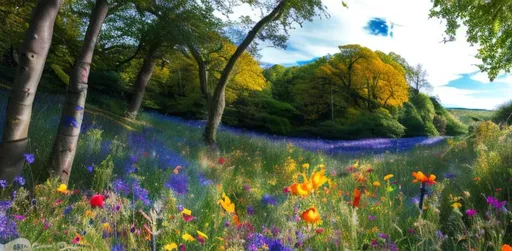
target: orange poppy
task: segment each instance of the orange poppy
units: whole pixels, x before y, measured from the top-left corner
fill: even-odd
[[[424,183],[428,183],[429,185],[436,184],[436,180],[435,182],[436,176],[432,174],[431,175],[427,177],[423,172],[419,171],[417,172],[413,172],[412,175],[415,179],[413,181],[414,183],[419,182]]]
[[[357,188],[355,188],[354,191],[354,196],[353,203],[352,203],[354,207],[359,207],[361,195],[361,191]]]
[[[301,218],[306,222],[314,224],[319,222],[320,220],[320,215],[318,211],[315,207],[312,207],[308,209],[301,214]]]
[[[501,250],[504,251],[512,251],[512,246],[508,245],[509,244],[505,244],[503,245]]]

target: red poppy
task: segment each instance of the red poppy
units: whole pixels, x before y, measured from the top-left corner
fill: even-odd
[[[184,222],[189,222],[193,220],[195,217],[191,215],[183,214],[182,213],[183,219],[186,221]]]
[[[220,157],[218,161],[218,164],[223,165],[226,161],[227,160],[223,157]]]
[[[323,233],[324,231],[324,229],[322,228],[318,228],[317,230],[316,228],[316,233],[319,234]]]
[[[361,193],[359,189],[357,188],[355,188],[354,193],[353,206],[355,207],[359,207],[360,200],[361,196]]]
[[[94,207],[99,207],[103,208],[104,206],[104,196],[98,194],[91,197],[90,202],[91,207],[96,208]]]

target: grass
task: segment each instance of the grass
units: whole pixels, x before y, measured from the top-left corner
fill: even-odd
[[[491,110],[473,109],[469,109],[451,108],[453,109],[448,109],[450,113],[451,113],[455,116],[463,123],[467,125],[471,125],[475,123],[492,119],[494,113],[495,112]]]
[[[421,147],[402,153],[343,155],[328,155],[321,152],[306,151],[289,143],[224,131],[218,133],[220,153],[212,153],[202,145],[202,128],[153,113],[141,113],[140,122],[129,121],[95,108],[86,113],[84,129],[78,147],[69,187],[58,191],[59,183],[42,179],[56,131],[61,108],[54,96],[38,95],[31,125],[29,152],[35,155],[36,161],[24,169],[25,185],[11,184],[0,192],[4,201],[12,199],[12,206],[0,212],[0,221],[5,223],[0,235],[0,244],[19,236],[29,239],[34,245],[34,249],[52,250],[65,248],[91,250],[150,250],[154,244],[158,251],[184,245],[188,250],[467,250],[496,250],[512,240],[510,204],[498,204],[512,199],[512,148],[508,147],[512,140],[510,129],[498,127],[491,123],[477,124],[474,136],[464,139],[450,139],[447,143],[431,147]],[[437,185],[426,186],[424,210],[418,208],[421,191],[419,183],[413,183],[412,171],[436,175]],[[105,207],[91,207],[89,201],[94,194],[102,194],[105,198]],[[303,185],[308,195],[296,195],[292,184]],[[6,93],[0,92],[0,112],[5,110]],[[360,203],[355,202],[356,188],[361,192]],[[18,189],[15,198],[9,189]],[[313,184],[320,185],[313,191],[309,189]],[[233,213],[226,198],[234,205]],[[477,210],[473,215],[466,210]],[[392,178],[383,180],[390,173]],[[314,207],[308,214],[303,213]]]

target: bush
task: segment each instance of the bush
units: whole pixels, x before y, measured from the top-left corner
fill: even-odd
[[[434,118],[433,123],[437,130],[440,134],[440,135],[444,135],[446,134],[446,130],[447,122],[445,118],[439,115],[436,115]]]
[[[509,125],[512,124],[512,100],[511,100],[499,106],[497,110],[495,112],[492,119],[497,123],[501,123]]]
[[[239,97],[231,106],[227,107],[223,117],[223,123],[248,129],[264,130],[263,131],[275,134],[287,134],[293,129],[291,124],[298,125],[302,124],[303,120],[302,116],[294,107],[287,103],[276,100],[259,92],[255,92],[245,96]]]
[[[305,128],[297,132],[299,134],[303,136],[307,135],[320,137],[340,139],[348,139],[371,138],[379,137],[396,138],[403,136],[406,128],[393,118],[389,111],[383,108],[379,108],[373,112],[362,112],[358,115],[350,119],[350,121],[340,120],[323,122],[314,127]]]
[[[439,133],[434,125],[433,120],[436,113],[434,105],[429,97],[424,94],[420,93],[415,95],[411,98],[411,102],[416,109],[423,122],[424,128],[424,136],[438,136]]]
[[[465,125],[452,114],[441,105],[435,98],[431,97],[431,101],[434,106],[436,114],[437,115],[445,119],[446,121],[446,131],[444,135],[455,136],[465,134],[468,132],[468,127]]]
[[[413,104],[408,102],[403,104],[403,109],[399,116],[399,121],[405,128],[405,136],[408,137],[425,136],[427,135],[425,131],[425,126],[418,112]]]

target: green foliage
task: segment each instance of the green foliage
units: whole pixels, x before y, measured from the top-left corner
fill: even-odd
[[[422,93],[418,93],[420,94],[415,95],[411,98],[411,102],[415,107],[417,111],[423,122],[425,130],[425,134],[428,136],[438,136],[439,134],[433,122],[434,117],[436,113],[435,108],[430,98],[426,95]]]
[[[69,75],[64,72],[61,67],[55,64],[51,64],[50,66],[51,68],[57,76],[64,84],[69,85]]]
[[[471,125],[475,123],[487,120],[491,120],[495,112],[491,110],[475,109],[474,109],[452,108],[448,109],[447,109],[453,116],[459,120],[465,125]]]
[[[391,114],[386,110],[381,108],[369,113],[365,111],[356,114],[349,119],[345,120],[329,121],[323,122],[313,127],[307,127],[297,131],[297,134],[303,136],[310,136],[330,138],[341,139],[352,139],[369,138],[382,137],[397,138],[403,136],[405,133],[405,127],[393,118]]]
[[[231,107],[227,109],[223,120],[227,125],[237,126],[249,129],[257,129],[267,131],[276,134],[287,134],[294,128],[290,125],[299,123],[302,119],[302,115],[288,103],[278,101],[269,96],[266,96],[260,93],[253,93],[247,96],[240,97]]]
[[[110,183],[112,179],[112,173],[114,169],[114,164],[113,159],[111,155],[108,155],[105,160],[102,161],[99,166],[94,167],[94,175],[92,187],[94,191],[98,193],[102,193],[107,187]]]
[[[503,124],[509,125],[512,124],[512,101],[509,101],[499,106],[497,110],[493,113],[492,120],[498,123]]]
[[[456,117],[449,111],[444,108],[439,102],[438,100],[434,98],[430,98],[431,101],[434,106],[437,115],[442,117],[446,122],[446,135],[455,136],[466,134],[468,131],[468,126],[464,124]]]
[[[86,137],[88,147],[92,152],[99,153],[101,148],[102,136],[103,131],[99,129],[90,129],[92,130],[88,130],[85,135]]]
[[[406,128],[405,132],[405,136],[408,137],[423,136],[427,136],[425,129],[425,126],[415,106],[408,102],[405,103],[401,112],[399,116],[399,122]]]
[[[447,120],[444,117],[437,115],[436,114],[433,120],[434,125],[436,129],[440,134],[441,135],[446,135]]]
[[[472,44],[477,44],[480,48],[476,57],[482,60],[482,64],[478,65],[481,71],[488,72],[491,81],[495,79],[501,71],[509,72],[512,65],[510,58],[512,51],[510,44],[510,31],[509,27],[511,22],[508,9],[512,8],[512,1],[508,0],[492,1],[471,0],[461,1],[455,1],[435,0],[432,8],[430,11],[430,16],[439,18],[446,21],[446,33],[449,37],[448,41],[453,41],[458,30],[463,23],[466,28],[467,41]]]

